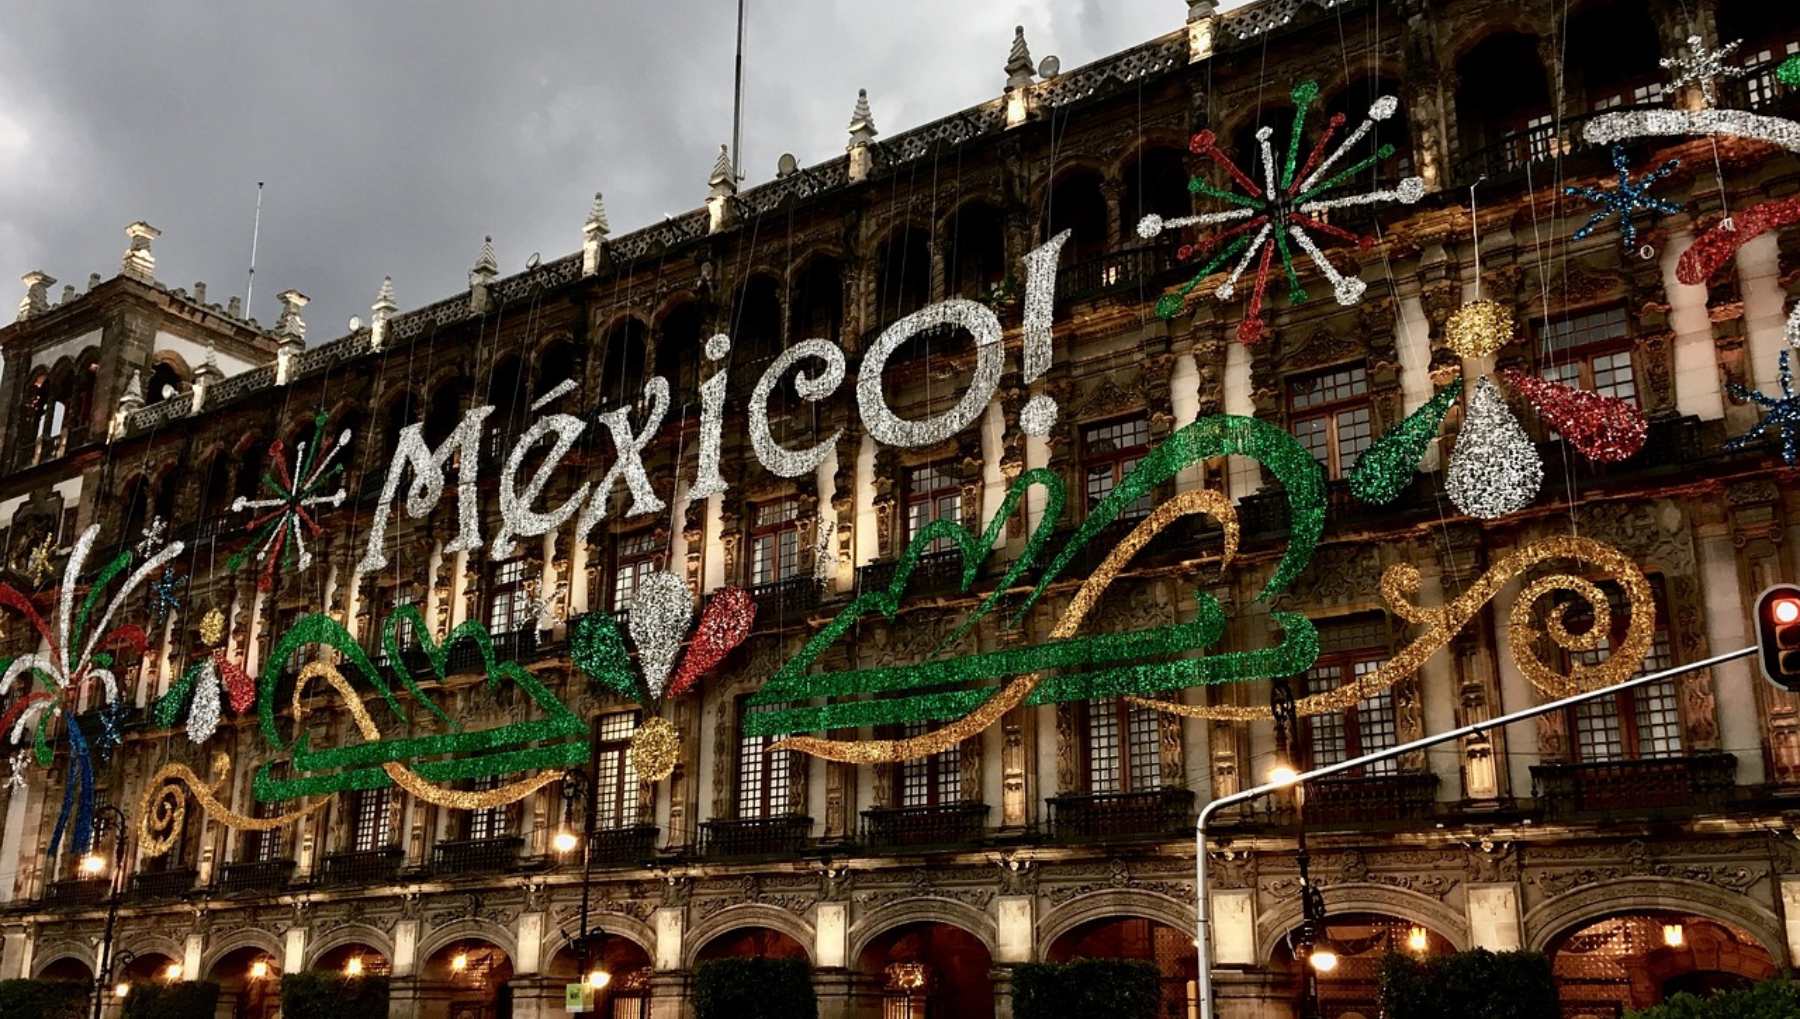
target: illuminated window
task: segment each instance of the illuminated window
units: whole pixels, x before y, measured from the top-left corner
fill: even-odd
[[[491,634],[498,635],[515,633],[534,624],[528,605],[529,600],[526,588],[526,561],[521,557],[495,564],[493,572],[493,583],[489,598],[488,629]]]
[[[1632,364],[1628,323],[1624,309],[1617,307],[1576,314],[1538,323],[1542,378],[1637,403],[1637,391]]]
[[[1291,431],[1327,471],[1329,478],[1340,478],[1350,471],[1362,451],[1372,444],[1374,436],[1373,410],[1365,367],[1357,365],[1293,379],[1288,381],[1288,405]]]
[[[1578,760],[1597,762],[1636,758],[1679,755],[1683,751],[1678,689],[1673,678],[1576,706],[1568,713],[1572,742]],[[1623,639],[1630,618],[1618,587],[1602,582],[1610,603],[1612,628],[1597,648],[1572,654],[1572,661],[1595,666],[1607,658],[1613,646]],[[1676,664],[1661,591],[1653,585],[1658,611],[1651,646],[1639,673],[1666,669]],[[1569,610],[1568,626],[1572,633],[1584,633],[1594,617],[1580,602]]]
[[[639,714],[634,711],[604,714],[596,718],[597,766],[594,829],[598,830],[632,826],[638,822],[638,780],[629,750],[631,736],[637,727]]]
[[[791,578],[799,572],[799,555],[800,537],[795,522],[800,514],[797,500],[786,499],[755,504],[751,542],[751,585],[763,585]]]
[[[613,581],[612,607],[615,612],[628,611],[635,600],[636,594],[643,580],[659,568],[663,547],[655,531],[644,531],[622,536],[618,540],[617,563]]]
[[[793,758],[793,751],[770,749],[779,737],[740,734],[737,765],[737,817],[742,818],[763,818],[787,815],[794,812],[791,801]],[[739,702],[742,715],[777,709],[779,705],[751,706]]]
[[[962,748],[959,744],[952,748],[924,758],[902,761],[898,769],[899,802],[901,807],[919,807],[945,805],[963,801],[961,776]],[[904,736],[909,738],[923,735],[932,729],[932,723],[924,721],[913,721],[905,724]]]
[[[961,508],[961,486],[948,469],[948,464],[925,464],[911,469],[907,474],[905,510],[906,514],[906,535],[909,541],[932,521],[943,520],[960,524]],[[941,537],[932,542],[927,551],[933,552],[948,551],[956,547],[953,540]]]
[[[391,843],[391,786],[359,791],[354,795],[351,838],[352,851],[371,851],[388,847]]]
[[[1091,513],[1136,466],[1149,449],[1149,421],[1141,415],[1109,422],[1085,426],[1082,431],[1082,462],[1084,474],[1086,512]],[[1153,505],[1153,495],[1146,493],[1121,510],[1120,519],[1135,519],[1148,515]]]
[[[1090,794],[1150,791],[1161,787],[1161,751],[1160,718],[1155,710],[1130,704],[1122,699],[1095,699],[1083,704],[1085,763]]]
[[[1392,691],[1384,691],[1359,701],[1345,711],[1316,714],[1302,719],[1303,765],[1308,768],[1326,766],[1395,746],[1397,741],[1397,722]],[[1381,667],[1388,655],[1388,637],[1384,622],[1373,618],[1321,627],[1321,653],[1313,668],[1306,673],[1296,695],[1302,696],[1336,690]],[[1397,761],[1387,760],[1365,766],[1364,774],[1393,774],[1397,769]]]

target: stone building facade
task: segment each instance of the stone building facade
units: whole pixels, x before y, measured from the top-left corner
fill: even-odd
[[[827,1017],[1010,1015],[1010,966],[1091,955],[1148,958],[1163,970],[1168,1015],[1189,1015],[1196,897],[1191,822],[1199,804],[1262,778],[1278,754],[1272,725],[1187,722],[1115,700],[1018,708],[958,749],[909,765],[850,766],[779,752],[740,731],[745,698],[858,592],[887,585],[910,533],[932,518],[984,526],[1022,470],[1046,466],[1067,480],[1074,520],[1154,444],[1199,416],[1252,414],[1301,437],[1326,469],[1331,510],[1312,564],[1272,607],[1253,600],[1288,540],[1278,487],[1235,456],[1185,471],[1161,491],[1219,488],[1238,505],[1244,545],[1223,571],[1216,538],[1185,530],[1138,556],[1093,613],[1089,630],[1124,633],[1191,618],[1199,591],[1233,611],[1227,647],[1258,647],[1273,609],[1310,616],[1324,647],[1305,689],[1335,687],[1410,639],[1376,585],[1389,565],[1418,567],[1421,605],[1449,600],[1506,553],[1540,537],[1573,534],[1613,544],[1645,567],[1659,604],[1651,662],[1671,665],[1747,644],[1749,600],[1772,580],[1796,576],[1800,506],[1774,445],[1723,451],[1759,419],[1728,383],[1774,392],[1786,310],[1800,297],[1800,230],[1766,232],[1700,286],[1676,281],[1676,261],[1691,239],[1738,208],[1800,190],[1800,169],[1779,149],[1732,139],[1629,144],[1634,168],[1683,159],[1660,191],[1685,211],[1640,219],[1640,249],[1623,250],[1614,225],[1572,241],[1590,207],[1560,190],[1611,172],[1579,127],[1598,110],[1697,101],[1657,64],[1687,44],[1744,38],[1720,104],[1800,116],[1800,97],[1772,73],[1800,44],[1800,13],[1756,1],[1266,0],[1222,14],[1195,0],[1159,39],[1044,79],[1019,36],[997,98],[888,137],[859,101],[844,156],[740,190],[723,158],[701,209],[615,236],[597,196],[577,253],[504,276],[486,247],[461,294],[404,313],[386,282],[358,332],[310,344],[297,290],[273,329],[156,277],[154,227],[133,223],[119,274],[52,300],[48,273],[27,273],[17,322],[0,331],[0,518],[8,580],[47,592],[78,533],[97,524],[101,549],[131,546],[157,517],[185,543],[180,601],[121,684],[133,712],[98,786],[134,816],[148,775],[171,760],[204,775],[215,751],[234,762],[218,798],[255,815],[249,776],[270,757],[253,718],[229,715],[205,746],[152,722],[148,706],[212,645],[256,675],[288,624],[322,609],[371,648],[395,607],[417,605],[431,634],[405,631],[397,663],[470,728],[526,720],[538,709],[454,650],[440,673],[422,650],[471,618],[593,728],[602,786],[592,818],[556,784],[498,811],[446,811],[392,789],[341,795],[291,829],[235,832],[193,806],[177,849],[153,859],[127,831],[128,883],[115,944],[134,953],[128,979],[217,979],[234,1015],[270,1014],[270,974],[354,966],[391,975],[394,1016],[555,1016],[578,970],[583,867],[552,843],[565,824],[592,829],[591,916],[613,1016],[678,1017],[697,962],[742,953],[807,959]],[[1800,705],[1736,661],[1569,716],[1550,716],[1337,780],[1227,819],[1211,844],[1216,985],[1225,1017],[1295,1015],[1299,820],[1344,964],[1320,991],[1331,1019],[1374,1015],[1372,967],[1384,951],[1535,948],[1553,954],[1567,1016],[1612,1016],[1670,992],[1760,977],[1800,960]],[[1308,78],[1353,122],[1377,95],[1397,95],[1401,114],[1377,133],[1398,151],[1367,183],[1409,167],[1428,188],[1419,204],[1340,220],[1379,243],[1330,249],[1332,264],[1370,284],[1360,305],[1271,299],[1260,344],[1235,342],[1243,302],[1196,301],[1170,322],[1151,308],[1186,271],[1175,244],[1138,238],[1140,217],[1192,213],[1188,178],[1218,173],[1187,141],[1204,128],[1242,156],[1263,124],[1287,130],[1290,86]],[[705,337],[730,333],[728,416],[782,348],[821,335],[855,356],[900,316],[954,295],[996,308],[1010,349],[997,397],[978,423],[927,449],[881,447],[862,430],[848,387],[821,402],[776,401],[775,433],[792,448],[839,435],[818,471],[786,480],[759,467],[739,429],[726,429],[723,494],[693,500]],[[634,403],[651,374],[669,379],[674,405],[642,456],[664,512],[557,529],[505,560],[450,550],[456,501],[389,524],[385,567],[356,576],[397,433],[413,422],[439,442],[471,406],[491,405],[478,484],[486,535],[497,527],[499,457],[564,378],[595,411]],[[1400,502],[1377,512],[1352,500],[1341,479],[1362,448],[1432,396],[1434,372],[1509,367],[1635,400],[1652,422],[1644,453],[1596,470],[1532,422],[1550,476],[1529,508],[1490,522],[1460,515],[1442,491],[1457,416]],[[572,669],[568,633],[584,613],[628,610],[639,579],[666,567],[701,594],[741,585],[759,605],[754,634],[666,715],[683,736],[671,778],[637,783],[622,752],[640,710]],[[0,792],[0,976],[93,977],[105,889],[48,848],[67,763]],[[1515,710],[1538,696],[1514,666],[1507,621],[1517,579],[1407,683],[1300,728],[1295,763],[1320,763]],[[276,440],[292,451],[322,415],[331,434],[350,429],[344,505],[325,512],[310,567],[278,571],[269,591],[224,562],[246,542],[232,500],[256,494]],[[954,558],[924,559],[899,617],[859,624],[838,667],[924,660],[988,588],[959,591]],[[918,418],[954,403],[974,361],[966,341],[936,333],[897,354],[886,377],[895,408]],[[1065,228],[1051,369],[1030,383],[1019,374],[1021,257]],[[1519,336],[1486,361],[1460,364],[1443,342],[1450,313],[1477,293],[1511,306]],[[973,638],[983,650],[1043,641],[1072,585],[1018,623],[983,622]],[[613,448],[590,432],[542,497],[551,506],[606,469]],[[1017,417],[1033,391],[1055,396],[1062,413],[1048,436],[1026,438]],[[347,711],[320,700],[309,719],[320,746],[356,741]],[[1268,704],[1267,682],[1186,691],[1189,704]],[[1007,524],[997,559],[1016,558],[1044,509],[1034,502]],[[37,635],[9,617],[5,655],[34,650]],[[201,623],[216,608],[227,625],[210,645]]]

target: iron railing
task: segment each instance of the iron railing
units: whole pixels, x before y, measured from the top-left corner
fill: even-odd
[[[291,859],[276,859],[272,860],[237,861],[224,864],[214,885],[215,891],[226,895],[247,892],[274,892],[287,888],[295,868],[295,861]]]
[[[758,630],[774,629],[784,624],[802,621],[806,614],[818,606],[820,599],[820,586],[818,580],[809,574],[755,585],[748,589],[757,609],[755,625]]]
[[[784,815],[766,818],[724,819],[706,822],[701,825],[702,840],[701,853],[713,857],[732,857],[793,855],[805,849],[812,828],[813,818],[801,815]]]
[[[963,558],[959,550],[951,549],[920,556],[909,578],[905,595],[926,595],[950,593],[959,590],[962,576]],[[857,592],[885,591],[891,584],[898,570],[898,560],[882,560],[857,568]]]
[[[129,898],[138,901],[164,900],[181,898],[194,890],[198,876],[198,871],[190,869],[152,873],[140,873],[132,876],[129,894]]]
[[[1307,824],[1355,824],[1401,820],[1417,820],[1430,817],[1434,811],[1438,776],[1429,772],[1399,772],[1385,775],[1340,775],[1308,782],[1304,790],[1304,816]]]
[[[1670,813],[1689,816],[1696,812],[1719,809],[1729,803],[1735,784],[1736,757],[1730,753],[1715,752],[1611,761],[1548,764],[1532,766],[1533,793],[1545,815],[1552,817],[1654,813]]]
[[[965,845],[981,842],[990,808],[981,802],[959,802],[940,805],[869,809],[862,812],[863,824],[862,842],[869,848],[896,848]]]
[[[431,868],[433,874],[439,876],[455,876],[461,874],[484,874],[509,870],[516,864],[519,849],[524,840],[516,836],[439,842],[433,848]]]
[[[598,865],[622,866],[641,865],[656,858],[656,843],[659,833],[659,827],[649,824],[595,829],[589,833],[592,861]]]
[[[326,885],[369,885],[391,883],[397,878],[405,853],[398,847],[387,847],[381,849],[343,852],[329,855],[324,860],[324,870],[321,880]]]
[[[1050,833],[1053,839],[1101,841],[1180,834],[1190,829],[1193,818],[1194,792],[1188,789],[1166,788],[1140,792],[1090,794],[1063,794],[1048,799]]]
[[[43,905],[57,907],[91,906],[105,901],[110,887],[108,878],[84,878],[52,882],[44,892]]]

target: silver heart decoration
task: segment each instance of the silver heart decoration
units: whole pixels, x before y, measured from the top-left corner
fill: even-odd
[[[652,698],[660,698],[669,681],[678,654],[687,636],[693,610],[692,594],[679,576],[667,571],[657,571],[641,579],[631,604],[628,628],[639,655],[646,685]]]

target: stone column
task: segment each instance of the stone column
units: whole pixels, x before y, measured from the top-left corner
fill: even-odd
[[[1242,343],[1228,341],[1225,352],[1224,395],[1225,413],[1252,417],[1256,412],[1252,396],[1251,353]],[[1253,459],[1237,455],[1227,457],[1227,492],[1236,501],[1257,493],[1261,486],[1261,470]]]
[[[1707,638],[1711,647],[1722,649],[1743,647],[1753,640],[1748,623],[1749,614],[1738,581],[1736,555],[1731,527],[1728,522],[1706,523],[1696,527]],[[1761,742],[1757,705],[1757,667],[1748,658],[1713,667],[1716,686],[1716,703],[1724,707],[1718,717],[1720,743],[1727,748],[1757,747]],[[1761,754],[1738,752],[1737,757],[1737,784],[1756,785],[1766,780],[1764,761]]]
[[[0,939],[0,979],[21,979],[29,976],[31,955],[34,945],[33,928],[28,926],[7,927]],[[1790,910],[1791,914],[1800,910]]]
[[[1256,894],[1254,888],[1230,889],[1209,889],[1209,896],[1213,951],[1211,960],[1215,966],[1252,966],[1256,964]]]
[[[1783,876],[1780,881],[1780,896],[1784,914],[1787,940],[1788,959],[1784,961],[1784,965],[1792,966],[1800,961],[1800,876]],[[9,957],[12,951],[11,935],[9,933],[6,950]],[[10,974],[11,970],[0,970],[0,972]]]
[[[1684,230],[1673,235],[1662,251],[1662,282],[1669,306],[1668,321],[1674,333],[1672,366],[1677,413],[1694,415],[1704,420],[1716,420],[1724,416],[1724,405],[1711,319],[1708,310],[1708,288],[1703,284],[1684,286],[1676,277],[1676,268],[1681,254],[1693,240],[1691,232]]]
[[[284,973],[299,973],[305,970],[305,953],[308,931],[307,927],[298,925],[289,928],[285,933],[281,968]]]
[[[423,983],[417,976],[393,976],[389,982],[389,1019],[421,1019],[424,1013],[424,998],[426,993]]]
[[[540,975],[516,976],[507,983],[512,995],[512,1019],[562,1019],[567,1014],[564,1010],[565,994],[565,981]]]
[[[995,1019],[1013,1019],[1013,967],[1009,965],[997,965],[989,972],[995,999]]]
[[[676,970],[665,972],[654,972],[651,978],[650,1019],[692,1019],[693,1011],[690,999],[691,977],[686,971]]]
[[[1778,238],[1773,234],[1764,234],[1744,244],[1738,251],[1736,265],[1742,293],[1750,366],[1747,384],[1773,391],[1778,374],[1777,365],[1779,353],[1785,346],[1786,296],[1781,285]]]
[[[1500,952],[1519,950],[1522,946],[1520,914],[1520,891],[1517,882],[1494,884],[1471,884],[1468,889],[1467,914],[1469,925],[1471,948]]]

